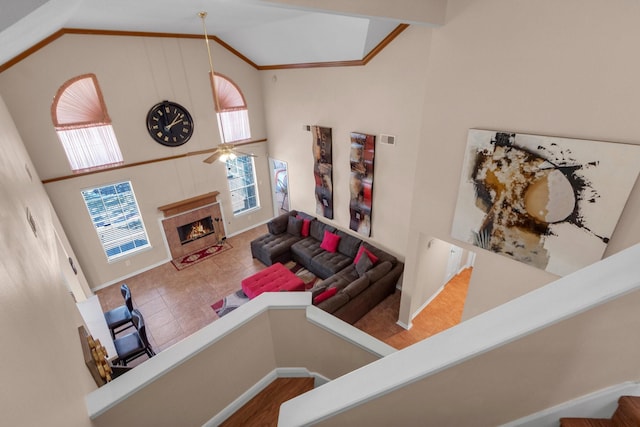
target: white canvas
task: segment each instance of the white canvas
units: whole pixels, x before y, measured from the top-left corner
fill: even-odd
[[[640,146],[633,145],[472,129],[469,131],[452,231],[452,237],[559,275],[566,275],[601,259],[640,171]]]

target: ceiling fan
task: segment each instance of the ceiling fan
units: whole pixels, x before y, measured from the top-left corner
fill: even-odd
[[[243,143],[222,143],[217,146],[214,150],[212,155],[211,155],[202,161],[209,164],[213,164],[216,160],[220,160],[221,162],[225,162],[230,159],[232,160],[236,158],[238,155],[254,157],[258,157],[256,155],[248,153],[238,151],[235,147],[240,145],[244,145],[254,143],[252,142],[245,142]]]
[[[240,155],[243,156],[257,157],[256,155],[239,151],[235,148],[238,146],[251,144],[255,141],[237,142],[233,143],[229,142],[225,142],[222,120],[218,120],[218,124],[220,131],[221,138],[223,142],[218,145],[210,156],[202,161],[209,164],[213,163],[217,160],[224,162],[230,159],[234,159]],[[202,11],[197,14],[201,18],[206,46],[208,55],[211,78],[211,82],[215,108],[217,112],[221,112],[219,97],[216,89],[215,76],[209,40],[206,28],[205,19],[208,12]]]

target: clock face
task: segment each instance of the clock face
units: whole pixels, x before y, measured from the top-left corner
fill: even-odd
[[[188,111],[179,104],[165,100],[157,104],[150,109],[147,116],[147,128],[150,135],[155,141],[161,144],[174,147],[179,146],[187,142],[193,134],[194,126],[192,118]]]

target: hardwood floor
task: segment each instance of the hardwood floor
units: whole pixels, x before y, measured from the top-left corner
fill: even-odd
[[[314,378],[309,377],[307,378],[279,378],[275,380],[241,408],[222,423],[220,427],[272,426],[275,427],[278,423],[279,412],[281,404],[314,388]]]
[[[249,242],[268,231],[264,225],[227,239],[233,248],[180,271],[169,262],[146,272],[128,278],[122,282],[97,291],[103,310],[107,311],[123,303],[119,288],[121,283],[126,283],[131,290],[134,306],[140,310],[144,317],[150,342],[155,352],[160,352],[219,318],[210,306],[227,295],[240,289],[241,280],[265,268],[262,262],[252,259]],[[470,273],[470,269],[455,278],[445,286],[445,290],[414,320],[412,329],[408,331],[397,325],[400,297],[399,290],[377,306],[354,325],[360,329],[398,349],[405,347],[454,325],[460,321]],[[134,364],[143,362],[147,357],[141,357]]]
[[[412,320],[412,329],[406,330],[396,323],[398,319],[401,292],[397,291],[377,306],[357,322],[354,326],[385,342],[395,348],[402,349],[417,342],[436,334],[460,323],[468,289],[472,268],[467,268],[454,277],[445,285],[443,290]]]

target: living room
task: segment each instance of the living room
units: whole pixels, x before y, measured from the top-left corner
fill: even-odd
[[[272,214],[269,204],[267,156],[288,162],[290,170],[290,194],[293,205],[306,211],[314,209],[310,135],[301,126],[315,124],[332,127],[337,147],[353,131],[396,134],[398,144],[379,150],[376,165],[375,211],[372,238],[391,252],[405,257],[407,267],[403,283],[407,287],[419,282],[416,250],[426,235],[449,240],[467,131],[478,127],[637,144],[638,122],[635,118],[639,65],[635,55],[638,9],[633,3],[566,2],[448,1],[446,25],[435,29],[412,25],[365,67],[301,70],[255,71],[219,47],[213,47],[220,71],[234,78],[249,100],[253,138],[268,138],[268,144],[258,143],[248,148],[259,156],[255,163],[261,181],[262,210],[239,218],[225,215],[229,235],[266,221]],[[207,115],[212,114],[203,47],[198,41],[135,39],[130,44],[109,36],[65,36],[0,75],[0,91],[42,180],[69,175],[63,153],[49,148],[58,143],[50,119],[50,101],[62,83],[93,65],[109,71],[98,77],[124,153],[132,162],[165,157],[167,150],[150,140],[142,122],[149,107],[164,97],[155,87],[171,87],[168,97],[178,99],[188,92],[185,104],[192,105],[203,132],[183,147],[187,152],[214,147],[209,135],[217,134]],[[227,183],[220,165],[206,165],[196,156],[52,183],[45,186],[91,287],[99,287],[167,260],[157,219],[157,207],[211,191],[223,191]],[[154,248],[124,262],[107,264],[78,193],[96,183],[115,182],[126,177],[132,179]],[[464,318],[468,319],[557,279],[552,274],[479,250]],[[638,242],[640,225],[635,219],[640,209],[640,194],[635,187],[604,256],[610,256]],[[336,148],[334,162],[346,168],[341,173],[336,166],[336,224],[347,224],[346,149]],[[168,57],[183,49],[194,63],[184,74],[174,63],[154,68],[137,56]],[[57,60],[73,51],[81,52],[71,61]],[[149,74],[158,75],[156,84],[150,84]],[[23,171],[23,162],[14,167]]]

